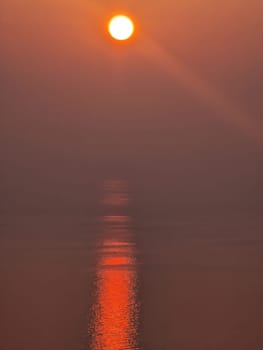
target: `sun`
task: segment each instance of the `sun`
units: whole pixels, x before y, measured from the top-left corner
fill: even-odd
[[[117,15],[110,19],[108,26],[108,30],[110,34],[115,40],[122,41],[128,40],[134,33],[134,24],[132,20],[128,16],[122,15]]]

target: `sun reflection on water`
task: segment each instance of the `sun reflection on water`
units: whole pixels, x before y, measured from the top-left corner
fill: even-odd
[[[127,205],[128,201],[126,186],[123,182],[106,183],[104,206],[106,206],[107,214],[103,216],[103,226],[104,228],[101,242],[98,249],[98,263],[96,273],[96,295],[94,303],[92,307],[91,334],[91,350],[135,350],[139,349],[138,340],[138,324],[139,308],[137,299],[138,283],[136,256],[136,247],[133,241],[133,236],[130,227],[130,217],[123,214]]]

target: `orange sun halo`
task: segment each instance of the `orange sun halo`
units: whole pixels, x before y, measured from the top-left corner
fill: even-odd
[[[129,39],[130,38],[131,38],[134,33],[134,24],[132,20],[128,16],[124,15],[116,15],[109,21],[108,28],[109,33],[113,39],[120,41],[124,41]]]

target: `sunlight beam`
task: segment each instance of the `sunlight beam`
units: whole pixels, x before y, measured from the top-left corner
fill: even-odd
[[[190,70],[190,68],[173,55],[156,43],[150,40],[145,40],[143,44],[140,47],[140,53],[159,66],[177,81],[194,96],[198,98],[221,116],[225,122],[239,128],[247,137],[261,145],[263,144],[263,127],[262,123],[257,122],[246,114],[238,109],[221,93],[212,85],[197,74]]]

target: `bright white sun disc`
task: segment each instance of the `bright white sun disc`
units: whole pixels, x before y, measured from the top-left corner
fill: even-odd
[[[112,18],[109,23],[108,29],[110,34],[114,39],[122,41],[128,39],[133,35],[134,31],[134,25],[132,21],[129,17],[123,15],[119,15]]]

